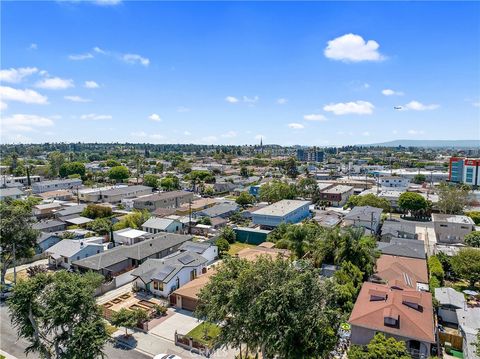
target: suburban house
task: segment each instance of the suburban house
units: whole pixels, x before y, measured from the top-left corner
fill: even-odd
[[[79,199],[83,202],[100,202],[101,196],[101,194],[105,191],[116,188],[121,188],[128,187],[125,185],[120,185],[116,186],[109,186],[90,188],[83,188],[78,190],[77,192]]]
[[[18,188],[12,187],[7,187],[3,188],[0,188],[0,200],[4,200],[8,198],[13,199],[19,199],[23,196],[25,195],[23,191]]]
[[[39,198],[40,197],[44,200],[52,200],[69,201],[73,199],[73,194],[72,190],[53,190],[55,191],[50,191],[37,194]]]
[[[282,200],[253,212],[252,213],[252,219],[254,224],[262,226],[262,227],[271,228],[277,227],[280,223],[297,223],[310,216],[309,207],[310,203],[309,201],[293,200]]]
[[[57,190],[76,189],[82,185],[82,180],[77,178],[71,179],[65,179],[55,180],[43,181],[32,183],[32,193],[36,194],[46,192]]]
[[[343,215],[337,212],[329,210],[325,210],[323,211],[319,210],[315,210],[313,220],[317,222],[321,227],[329,228],[333,228],[337,226],[342,222],[343,216]]]
[[[435,292],[434,295],[438,302],[439,302],[439,306],[437,310],[439,319],[443,322],[458,324],[457,310],[466,308],[466,301],[463,293],[459,292],[452,288],[448,287],[443,287],[439,288],[435,288]]]
[[[410,181],[408,178],[404,178],[399,176],[382,176],[378,178],[379,182],[379,183],[382,188],[403,188],[405,189],[409,187]]]
[[[183,224],[177,220],[164,218],[150,217],[146,222],[142,224],[142,230],[149,233],[154,234],[161,232],[178,233],[183,229]]]
[[[92,270],[105,276],[114,276],[135,268],[149,258],[162,258],[172,253],[176,252],[182,243],[192,239],[192,236],[165,233],[157,235],[150,239],[128,246],[118,246],[96,255],[73,262],[75,268],[83,272]]]
[[[33,224],[32,227],[33,229],[38,230],[42,232],[57,232],[66,230],[66,223],[58,220],[46,220],[44,221],[40,221]]]
[[[420,259],[382,254],[378,259],[376,263],[376,272],[370,279],[371,282],[387,284],[390,288],[410,290],[427,291],[429,282],[426,261],[425,259]]]
[[[344,224],[358,227],[362,227],[374,233],[378,233],[379,228],[381,223],[381,215],[383,211],[381,208],[379,208],[368,206],[355,206],[349,213],[345,215],[344,220]]]
[[[391,238],[389,242],[377,242],[377,247],[380,251],[383,254],[395,256],[423,259],[424,260],[426,258],[425,245],[424,241],[408,239],[398,238]]]
[[[198,305],[198,296],[200,292],[210,281],[210,277],[216,273],[216,269],[210,268],[205,273],[200,275],[194,279],[172,292],[169,297],[170,299],[170,304],[178,309],[182,309],[190,311],[195,311]]]
[[[54,212],[62,208],[61,204],[57,202],[51,202],[53,203],[39,204],[34,206],[33,209],[33,214],[39,219],[50,217],[54,217]]]
[[[337,186],[330,187],[320,192],[320,199],[328,202],[330,206],[335,206],[340,207],[345,205],[349,197],[353,195],[354,191],[354,187],[345,185],[335,185]]]
[[[63,239],[62,234],[64,233],[62,232],[57,232],[53,233],[45,232],[41,232],[38,238],[37,239],[37,246],[35,249],[36,254],[39,254],[45,252],[46,250],[54,245]]]
[[[82,204],[78,204],[80,205],[75,205],[67,207],[62,208],[56,211],[55,210],[54,216],[57,218],[61,219],[65,219],[72,218],[71,216],[79,216],[87,206],[88,205]]]
[[[176,289],[194,279],[206,269],[207,259],[197,253],[186,251],[181,252],[179,251],[161,259],[149,259],[132,272],[132,276],[135,277],[134,284],[137,288],[143,289],[155,295],[166,298]]]
[[[185,204],[181,206],[176,210],[176,214],[181,215],[188,215],[191,211],[192,213],[200,211],[208,208],[213,206],[218,203],[218,200],[217,200],[213,198],[200,198],[200,199],[193,200],[191,204]]]
[[[451,244],[460,243],[464,243],[464,237],[468,234],[475,230],[475,224],[471,218],[467,216],[462,215],[458,215],[442,214],[432,213],[432,220],[437,239],[437,241]]]
[[[215,217],[226,218],[239,210],[239,206],[233,202],[227,202],[223,203],[220,203],[213,206],[197,212],[195,214],[196,218],[200,217],[204,217],[215,218]]]
[[[49,265],[56,267],[62,267],[68,269],[71,267],[73,261],[80,260],[100,253],[104,251],[103,237],[90,237],[92,238],[76,239],[63,239],[51,247],[46,251],[49,256]]]
[[[218,258],[218,250],[217,246],[212,244],[208,242],[200,242],[186,241],[179,247],[179,251],[186,251],[196,253],[207,259],[208,263],[212,262]]]
[[[480,357],[476,353],[477,334],[480,327],[480,308],[476,307],[477,308],[467,308],[457,309],[457,313],[458,323],[459,330],[463,338],[463,359],[477,359]]]
[[[392,289],[389,286],[366,282],[362,286],[349,320],[351,327],[351,344],[364,345],[369,343],[376,333],[383,333],[388,337],[393,337],[398,340],[404,341],[409,352],[416,358],[428,358],[431,352],[431,348],[435,343],[435,330],[432,301],[432,295],[428,292],[423,292],[409,289],[401,290]]]
[[[416,225],[410,222],[395,220],[385,220],[382,225],[381,232],[382,241],[388,241],[392,238],[400,238],[411,239],[413,240],[418,238],[416,231]]]
[[[139,242],[144,240],[149,237],[149,233],[145,231],[129,228],[123,228],[125,229],[118,230],[113,232],[113,239],[115,243],[120,244],[127,245],[131,245]]]
[[[139,197],[140,196],[149,194],[152,192],[152,188],[147,186],[139,185],[130,186],[111,189],[101,192],[99,201],[109,203],[121,203],[122,199]]]
[[[184,204],[189,202],[193,200],[193,193],[185,191],[173,191],[169,192],[162,192],[140,197],[133,200],[133,207],[136,209],[141,210],[145,209],[152,212],[160,208],[178,208]]]

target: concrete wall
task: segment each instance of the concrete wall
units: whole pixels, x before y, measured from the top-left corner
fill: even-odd
[[[307,204],[289,213],[282,216],[264,215],[252,213],[252,219],[254,224],[258,224],[264,226],[270,227],[274,227],[278,226],[281,222],[290,223],[297,223],[308,217],[310,215],[309,210],[309,205]]]
[[[446,243],[464,243],[464,236],[470,233],[474,230],[474,225],[466,224],[454,223],[434,221],[434,227],[437,238],[438,241]]]

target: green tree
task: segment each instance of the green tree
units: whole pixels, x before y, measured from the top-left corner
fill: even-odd
[[[112,167],[117,167],[121,166],[121,163],[118,161],[114,159],[109,159],[105,162],[105,166],[107,167],[114,168]]]
[[[266,201],[272,203],[285,199],[294,199],[297,195],[297,193],[295,185],[280,181],[272,181],[265,184],[260,187],[260,201]]]
[[[104,205],[96,204],[88,204],[86,208],[82,211],[81,215],[88,218],[92,219],[103,218],[112,216],[112,208]]]
[[[20,281],[14,288],[12,297],[8,300],[8,306],[13,325],[17,330],[18,335],[30,342],[25,354],[36,353],[42,358],[50,359],[73,358],[95,358],[104,357],[103,348],[109,337],[102,317],[94,296],[94,291],[102,283],[102,276],[92,273],[83,275],[64,271],[60,271],[53,274],[40,273],[26,280]]]
[[[150,213],[146,210],[141,211],[135,210],[133,212],[125,216],[118,222],[113,225],[113,230],[118,230],[126,228],[131,228],[136,229],[140,228],[142,224],[146,222],[150,217]]]
[[[415,216],[426,213],[425,212],[428,207],[428,204],[426,200],[423,196],[418,193],[410,192],[404,192],[399,196],[398,203],[399,207],[404,211],[408,212],[409,211]]]
[[[229,251],[230,247],[230,245],[228,241],[222,237],[220,237],[220,238],[216,240],[215,244],[218,248],[220,258],[221,257],[223,257]]]
[[[417,176],[416,174],[412,180],[413,183],[417,184],[421,184],[425,182],[426,180],[426,176],[422,174],[417,174]]]
[[[240,169],[240,176],[245,177],[243,178],[248,178],[249,176],[249,171],[247,167],[243,166]]]
[[[77,162],[69,162],[61,165],[60,170],[59,168],[59,173],[61,177],[68,177],[72,175],[78,175],[82,177],[85,176],[85,170],[86,172],[85,166],[83,163]]]
[[[405,343],[402,341],[398,341],[392,337],[386,338],[384,334],[380,333],[377,333],[367,346],[357,346],[353,345],[348,352],[348,358],[351,359],[410,359],[411,357],[408,352]]]
[[[128,336],[128,328],[135,328],[139,322],[143,319],[145,319],[145,315],[143,310],[131,310],[123,308],[118,311],[113,313],[110,319],[111,325],[123,327],[125,328],[125,336]]]
[[[475,231],[466,235],[464,239],[466,245],[479,248],[480,246],[480,231]]]
[[[450,214],[462,214],[465,207],[468,201],[469,189],[463,186],[458,186],[441,183],[438,188],[439,202],[438,200],[437,206],[441,213]]]
[[[231,244],[235,242],[236,240],[236,234],[234,230],[231,227],[227,226],[225,227],[224,227],[221,233],[220,238],[227,240],[227,242]]]
[[[51,152],[48,156],[48,160],[51,174],[55,177],[59,175],[59,172],[61,167],[65,161],[65,157],[64,154],[58,151],[53,151],[55,152]]]
[[[160,180],[160,185],[163,190],[168,191],[176,190],[180,189],[180,183],[178,178],[174,176],[170,175],[170,176],[165,177]]]
[[[129,176],[129,171],[127,167],[123,166],[115,166],[117,167],[112,167],[108,172],[108,176],[109,178],[118,182],[120,181],[120,182],[128,178]]]
[[[335,291],[335,295],[333,296],[334,306],[341,308],[345,312],[350,313],[353,307],[363,282],[363,272],[356,266],[348,261],[342,262],[342,264],[340,269],[334,273]]]
[[[108,219],[104,218],[97,218],[91,222],[87,223],[86,226],[87,229],[93,231],[99,235],[104,235],[109,234],[112,227],[112,223]]]
[[[284,166],[286,174],[291,178],[296,178],[299,174],[295,158],[291,157],[285,161],[285,162]]]
[[[236,202],[239,205],[243,207],[245,207],[249,205],[252,205],[255,201],[255,197],[247,192],[241,192],[239,196],[237,197]]]
[[[330,282],[322,282],[319,278],[317,271],[306,262],[301,271],[294,268],[289,261],[262,257],[253,263],[237,258],[226,259],[199,294],[199,306],[196,313],[199,317],[211,322],[223,322],[216,344],[240,349],[244,343],[253,354],[261,352],[263,358],[324,358],[335,344],[336,339],[334,323],[338,323],[338,317],[327,305],[331,296]]]
[[[40,233],[32,228],[34,221],[32,217],[32,210],[33,202],[17,200],[15,201],[8,200],[4,201],[0,201],[0,250],[1,266],[1,283],[3,288],[5,284],[5,275],[8,268],[13,264],[15,259],[29,258],[33,256],[35,247],[37,244],[36,240]]]
[[[345,207],[350,208],[357,206],[370,206],[374,207],[381,208],[386,212],[390,212],[391,208],[390,203],[387,199],[379,197],[371,193],[365,195],[354,195],[349,198],[345,206]]]
[[[158,188],[159,186],[159,182],[158,177],[152,174],[148,174],[144,176],[143,183],[146,187],[147,186],[154,188]]]
[[[450,261],[454,272],[458,276],[462,279],[469,281],[470,287],[474,287],[476,282],[480,281],[480,249],[474,248],[465,248],[460,250],[457,254],[452,257]]]
[[[466,212],[466,215],[469,216],[473,220],[476,225],[480,225],[480,211],[469,211],[471,212]]]

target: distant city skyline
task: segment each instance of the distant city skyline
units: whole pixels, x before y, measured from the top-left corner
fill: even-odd
[[[478,140],[480,133],[480,2],[400,2],[142,2],[111,0],[93,1],[1,2],[1,44],[0,99],[2,143],[80,142],[114,142],[224,144],[263,144],[324,146],[377,143],[400,139],[413,140]]]

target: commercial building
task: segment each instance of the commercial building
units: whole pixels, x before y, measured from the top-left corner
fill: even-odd
[[[455,157],[451,157],[449,163],[449,176],[448,178],[450,182],[467,184],[473,186],[480,186],[480,159],[475,159]]]
[[[277,227],[280,223],[297,223],[310,216],[309,207],[310,203],[309,201],[291,200],[282,200],[258,210],[252,213],[252,219],[254,224],[262,226],[262,227],[271,228]]]
[[[337,185],[320,191],[320,196],[321,200],[326,201],[332,206],[336,206],[340,207],[346,204],[348,198],[354,194],[354,187],[345,185]]]
[[[58,190],[75,189],[82,186],[82,180],[75,178],[73,179],[68,179],[56,180],[44,181],[32,183],[32,191],[34,194]]]
[[[307,162],[323,162],[324,160],[324,152],[315,147],[312,148],[308,149],[297,149],[296,156],[298,161]]]
[[[379,183],[382,188],[396,188],[405,189],[409,187],[410,181],[408,178],[406,178],[398,176],[383,176],[379,178]]]
[[[141,210],[146,209],[152,212],[160,208],[179,208],[184,204],[189,202],[193,200],[193,193],[185,191],[172,191],[170,192],[162,192],[140,197],[133,200],[133,208]]]

